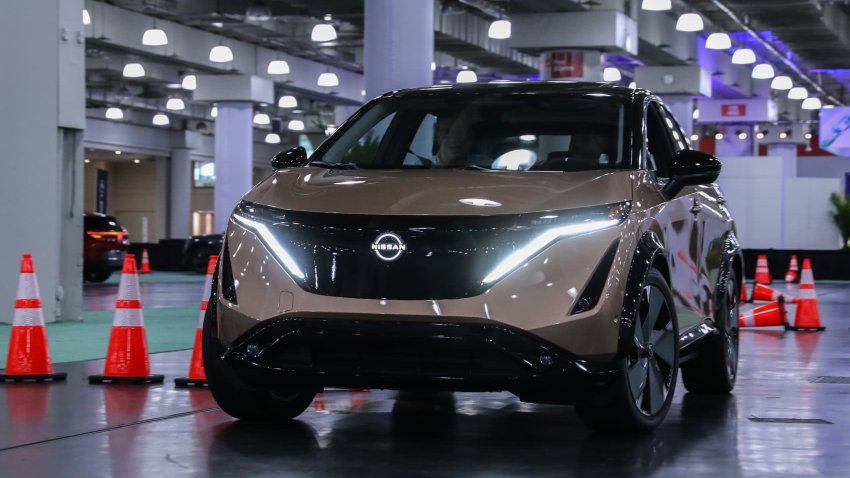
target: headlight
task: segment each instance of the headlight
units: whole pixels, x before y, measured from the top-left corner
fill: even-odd
[[[304,279],[305,275],[291,255],[270,230],[269,225],[274,222],[275,218],[269,215],[267,209],[254,206],[243,202],[238,205],[231,218],[231,220],[254,233],[255,235],[272,254],[277,261],[284,267],[293,278],[300,280]]]
[[[630,201],[608,204],[569,211],[568,217],[560,217],[553,215],[541,218],[557,220],[553,225],[536,236],[529,242],[517,248],[484,277],[482,284],[490,284],[497,281],[519,266],[525,263],[541,251],[553,243],[567,237],[598,231],[619,225],[628,217],[631,205]]]

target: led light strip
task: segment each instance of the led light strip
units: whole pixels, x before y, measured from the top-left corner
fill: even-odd
[[[306,276],[300,269],[295,261],[292,257],[277,240],[269,229],[264,224],[244,217],[235,213],[232,217],[238,222],[255,233],[262,241],[274,254],[274,256],[280,260],[289,273],[298,279],[303,280]]]

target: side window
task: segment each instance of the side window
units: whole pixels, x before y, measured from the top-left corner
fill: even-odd
[[[656,171],[658,178],[669,178],[669,165],[671,164],[674,150],[670,140],[670,128],[660,110],[655,103],[650,103],[647,109],[646,123],[647,136],[646,140],[647,144],[648,154],[647,168]]]
[[[669,130],[670,136],[672,139],[674,153],[688,148],[687,144],[687,140],[680,126],[670,111],[666,107],[662,107],[661,110]]]

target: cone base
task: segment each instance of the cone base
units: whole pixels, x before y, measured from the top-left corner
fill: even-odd
[[[823,331],[827,328],[824,326],[787,326],[785,327],[789,330],[798,331]]]
[[[125,383],[142,384],[148,384],[161,383],[165,380],[163,375],[133,376],[118,376],[96,375],[88,376],[89,384]]]
[[[175,387],[184,388],[192,386],[199,387],[207,387],[208,383],[206,379],[199,379],[184,377],[174,379]]]
[[[67,373],[61,372],[60,373],[40,374],[0,374],[0,383],[9,382],[18,382],[29,381],[34,382],[57,381],[61,381],[67,379]]]

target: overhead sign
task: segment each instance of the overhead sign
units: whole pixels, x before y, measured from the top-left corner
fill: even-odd
[[[824,149],[840,156],[846,156],[850,155],[850,107],[835,107],[835,108],[820,109],[819,122],[819,128],[820,148]]]
[[[755,99],[745,99],[727,100],[705,99],[698,100],[699,116],[698,123],[759,123],[776,121],[778,117],[778,110],[776,104],[773,100],[765,98],[757,98]]]
[[[545,53],[543,59],[545,68],[549,70],[551,79],[576,79],[583,78],[584,74],[584,53],[581,51],[556,51]]]

